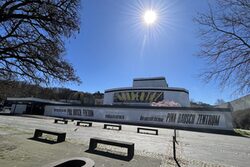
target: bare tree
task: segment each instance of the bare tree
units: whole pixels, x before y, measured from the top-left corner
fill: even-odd
[[[226,103],[223,99],[217,99],[215,103],[215,105],[220,105]]]
[[[71,81],[81,82],[75,74],[73,67],[63,57],[65,53],[64,39],[71,37],[75,32],[79,31],[79,12],[80,0],[1,0],[0,3],[0,79],[8,79],[23,80],[35,83],[43,83],[48,84],[54,81],[64,82]]]
[[[250,93],[250,0],[222,0],[216,1],[215,5],[209,7],[209,12],[205,13],[201,13],[194,19],[200,26],[200,33],[202,41],[201,46],[201,52],[198,54],[207,61],[208,65],[201,75],[205,81],[209,81],[213,80],[218,81],[219,85],[224,89],[226,85],[234,88],[235,92],[240,93]]]

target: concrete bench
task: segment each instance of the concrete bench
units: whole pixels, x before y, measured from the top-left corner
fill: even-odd
[[[152,134],[154,133],[141,132],[141,130],[146,131],[151,131],[156,132],[154,134],[156,135],[158,135],[158,129],[142,128],[137,128],[137,133],[150,134]]]
[[[68,122],[68,120],[62,119],[56,119],[55,118],[54,123],[63,122],[65,124],[69,123]]]
[[[97,146],[98,143],[103,144],[115,146],[127,148],[127,157],[129,158],[133,158],[134,154],[134,145],[136,144],[129,142],[120,141],[108,139],[98,138],[90,138],[89,150],[92,151],[94,151]]]
[[[66,133],[64,132],[57,132],[45,130],[37,129],[35,129],[35,132],[33,138],[35,139],[39,139],[39,137],[43,136],[41,135],[45,133],[46,134],[54,135],[57,136],[57,143],[65,141],[66,135]]]
[[[112,128],[106,128],[109,127],[114,127],[119,128],[116,130],[121,130],[122,128],[122,126],[121,125],[113,124],[104,124],[104,129],[114,129]]]
[[[92,122],[78,121],[77,122],[76,126],[80,126],[82,123],[84,126],[88,126],[91,127],[92,126]]]

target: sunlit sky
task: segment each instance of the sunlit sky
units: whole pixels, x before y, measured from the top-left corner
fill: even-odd
[[[190,99],[207,103],[214,104],[217,99],[223,99],[227,101],[234,99],[231,89],[222,90],[213,82],[206,84],[198,77],[200,70],[207,66],[205,62],[196,56],[200,48],[200,40],[198,37],[198,25],[192,21],[198,12],[203,12],[207,10],[208,6],[207,0],[109,0],[82,0],[81,19],[81,28],[80,32],[76,37],[66,41],[66,59],[72,63],[82,81],[82,85],[72,84],[66,84],[65,87],[85,92],[94,92],[98,91],[103,92],[107,89],[132,86],[132,79],[138,77],[152,77],[165,76],[170,87],[181,87],[189,90]],[[152,10],[156,12],[157,18],[152,25],[147,25],[143,19],[144,15],[147,10]],[[208,2],[213,3],[213,1]]]

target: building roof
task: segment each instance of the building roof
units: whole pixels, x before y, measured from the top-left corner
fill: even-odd
[[[10,101],[14,101],[29,102],[37,102],[41,103],[54,104],[70,104],[68,103],[55,101],[46,99],[43,99],[31,97],[20,98],[16,98],[8,97],[7,100]]]
[[[144,78],[134,78],[133,81],[139,81],[152,80],[166,80],[165,77],[146,77]]]

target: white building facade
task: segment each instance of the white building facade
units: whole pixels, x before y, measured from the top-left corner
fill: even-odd
[[[163,101],[173,101],[177,103],[182,107],[188,107],[190,106],[189,97],[189,91],[183,88],[168,87],[168,85],[165,78],[163,77],[155,77],[153,78],[137,78],[133,80],[133,87],[118,88],[106,90],[104,96],[104,105],[131,105],[150,106],[153,102],[155,103]]]

